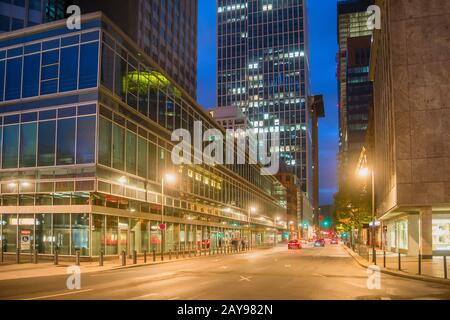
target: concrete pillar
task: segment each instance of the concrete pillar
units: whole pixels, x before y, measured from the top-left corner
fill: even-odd
[[[408,217],[408,256],[418,257],[419,252],[420,239],[419,234],[419,215],[415,214],[409,214]]]
[[[420,228],[419,226],[420,234],[420,252],[423,259],[432,259],[433,254],[432,249],[432,207],[425,207],[420,209]]]

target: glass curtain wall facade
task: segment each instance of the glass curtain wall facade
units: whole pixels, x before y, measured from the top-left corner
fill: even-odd
[[[41,254],[53,254],[57,248],[61,255],[73,255],[79,250],[83,256],[116,255],[123,251],[161,250],[162,233],[160,223],[166,224],[165,239],[166,250],[218,247],[236,239],[254,240],[253,244],[270,243],[278,229],[286,229],[285,222],[276,222],[276,216],[285,216],[286,210],[275,193],[284,190],[274,177],[260,175],[260,168],[254,165],[217,166],[195,165],[174,166],[171,161],[171,132],[175,127],[192,130],[194,121],[203,121],[204,130],[219,127],[202,108],[152,65],[150,59],[140,53],[138,48],[131,40],[118,35],[118,30],[105,16],[93,15],[84,20],[81,31],[69,31],[61,21],[61,27],[48,30],[45,24],[28,29],[18,37],[0,36],[0,90],[0,137],[1,245],[4,252],[11,253],[19,250],[24,253],[36,250]],[[177,184],[165,186],[163,198],[161,183],[165,172],[176,173]],[[250,207],[256,207],[258,212],[249,217]]]
[[[280,132],[280,154],[283,170],[293,171],[297,175],[304,191],[312,194],[311,147],[311,124],[306,102],[309,90],[309,53],[308,44],[306,3],[302,0],[255,0],[249,1],[219,0],[217,9],[218,13],[218,107],[237,106],[243,110],[252,126],[261,132]]]
[[[358,39],[364,39],[372,37],[372,30],[367,29],[367,24],[370,14],[366,12],[368,7],[375,2],[372,0],[344,0],[338,2],[338,39],[339,51],[337,55],[338,71],[339,119],[339,155],[338,159],[339,173],[339,186],[343,185],[347,176],[347,169],[352,173],[355,169],[349,164],[351,156],[350,153],[360,147],[364,137],[357,137],[365,134],[363,133],[367,130],[368,112],[372,96],[372,85],[368,80],[368,61],[363,57],[370,54],[370,44],[361,46]],[[366,52],[354,52],[366,46]],[[356,133],[357,138],[354,139]]]

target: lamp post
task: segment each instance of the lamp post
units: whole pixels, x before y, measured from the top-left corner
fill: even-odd
[[[364,167],[359,170],[358,174],[362,177],[367,177],[370,173],[371,179],[371,205],[372,223],[370,227],[371,233],[372,255],[372,261],[375,265],[376,263],[376,258],[375,237],[376,220],[375,209],[375,193],[374,186],[375,188],[374,169],[372,168],[370,169],[366,167]]]
[[[166,204],[165,197],[165,184],[167,183],[171,184],[171,183],[175,182],[176,178],[174,174],[170,173],[166,173],[162,178],[161,185],[162,202],[161,215],[161,226],[163,226],[163,228],[161,231],[161,255],[162,259],[163,259],[165,248],[165,236],[166,228],[164,224],[164,220],[165,204]]]

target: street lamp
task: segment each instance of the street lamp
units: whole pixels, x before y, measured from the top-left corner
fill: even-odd
[[[358,170],[358,175],[361,177],[366,177],[371,176],[371,204],[372,222],[371,231],[372,253],[372,261],[376,266],[376,258],[375,237],[376,220],[375,209],[375,192],[374,188],[375,184],[374,174],[374,170],[373,168],[369,169],[368,167],[363,167]]]
[[[161,227],[160,226],[161,231],[161,259],[164,260],[165,238],[165,232],[166,228],[164,224],[164,212],[166,202],[165,199],[165,183],[172,184],[176,181],[176,177],[175,174],[171,173],[167,173],[163,175],[161,185],[162,202],[161,215]],[[161,229],[162,226],[163,229]]]

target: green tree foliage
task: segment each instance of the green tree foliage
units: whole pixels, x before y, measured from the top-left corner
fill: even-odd
[[[371,206],[370,191],[360,186],[352,186],[347,184],[334,196],[335,206],[335,212],[337,225],[337,229],[341,231],[350,231],[353,229],[361,229],[364,224],[368,224],[371,220]]]

